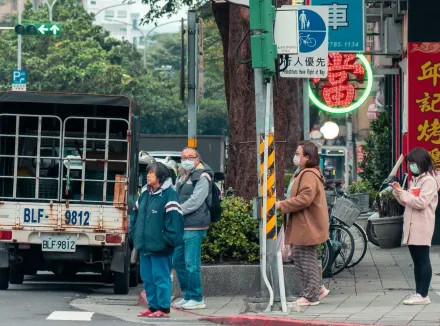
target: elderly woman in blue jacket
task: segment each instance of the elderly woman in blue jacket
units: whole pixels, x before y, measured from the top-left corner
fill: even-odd
[[[161,163],[154,162],[147,166],[147,185],[142,189],[141,194],[133,209],[130,219],[130,233],[134,246],[139,251],[141,277],[144,283],[149,308],[137,316],[146,317],[154,318],[169,317],[172,291],[171,271],[174,248],[182,242],[183,232],[183,216],[176,192],[172,187],[172,181],[167,167]]]

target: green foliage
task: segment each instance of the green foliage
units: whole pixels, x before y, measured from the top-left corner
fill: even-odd
[[[349,194],[356,194],[365,193],[369,195],[370,208],[373,207],[375,198],[377,197],[378,193],[377,189],[373,188],[369,182],[365,180],[361,180],[363,181],[353,183],[348,187],[347,192]]]
[[[239,197],[226,197],[222,202],[223,211],[221,220],[211,225],[202,245],[202,260],[205,262],[222,262],[226,261],[247,262],[251,263],[259,259],[259,236],[258,222],[252,216],[252,211],[250,203]]]
[[[398,201],[396,199],[393,194],[392,190],[387,190],[389,191],[383,191],[377,199],[377,201],[376,201],[380,217],[389,217],[400,216],[402,213],[402,207]]]
[[[179,100],[180,33],[152,35],[152,44],[148,46],[147,67],[143,66],[142,55],[135,46],[126,41],[120,41],[111,37],[102,27],[93,24],[94,18],[75,0],[59,0],[54,7],[53,22],[62,25],[62,33],[58,36],[23,36],[23,69],[27,70],[28,79],[27,90],[38,91],[112,94],[124,94],[132,97],[142,111],[142,132],[157,134],[187,134],[187,106]],[[213,18],[204,21],[204,83],[205,89],[204,98],[199,101],[198,134],[228,134],[228,120],[223,79],[223,54],[220,36]],[[11,71],[17,68],[17,37],[14,31],[0,31],[0,47],[4,50],[0,51],[0,90],[9,90],[11,86]],[[23,14],[23,21],[27,23],[47,22],[49,13],[46,5],[34,11],[31,2],[27,2]],[[157,71],[161,66],[172,66],[172,71]],[[16,17],[6,17],[7,22],[12,24]]]
[[[372,121],[370,128],[372,133],[365,139],[365,143],[362,148],[363,148],[364,156],[363,161],[358,165],[364,171],[360,173],[360,176],[370,184],[372,188],[378,190],[383,182],[387,177],[389,173],[388,168],[389,168],[389,164],[388,160],[390,148],[388,148],[389,129],[387,115],[386,113],[380,113],[377,120]]]
[[[93,15],[86,12],[85,8],[75,0],[60,0],[54,8],[53,17],[54,23],[62,24],[62,33],[56,37],[48,35],[44,37],[28,36],[23,36],[23,69],[27,69],[28,79],[28,90],[41,91],[99,93],[107,94],[132,93],[133,79],[139,73],[139,69],[133,69],[131,62],[139,62],[140,57],[135,48],[127,42],[122,42],[109,38],[108,33],[99,26],[93,25]],[[0,47],[3,49],[0,54],[0,89],[5,90],[10,89],[11,70],[16,69],[17,37],[13,31],[3,31],[0,40]],[[29,23],[44,22],[48,20],[48,8],[44,6],[37,10],[33,10],[31,2],[27,2],[23,14],[23,21]]]
[[[200,7],[205,4],[209,1],[207,0],[149,0],[142,0],[142,3],[146,4],[149,8],[148,12],[145,16],[143,20],[146,24],[154,21],[162,17],[170,17],[175,14],[180,10],[185,7],[192,8],[202,8]]]

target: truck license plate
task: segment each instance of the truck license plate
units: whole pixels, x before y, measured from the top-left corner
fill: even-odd
[[[59,252],[75,252],[76,250],[76,239],[75,239],[70,236],[44,236],[42,242],[42,251]]]

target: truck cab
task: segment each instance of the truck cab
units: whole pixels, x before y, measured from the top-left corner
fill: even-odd
[[[138,263],[128,235],[129,214],[137,196],[139,113],[133,102],[125,96],[20,92],[0,92],[0,289],[5,290],[10,284],[21,284],[25,275],[33,275],[38,271],[50,271],[60,276],[73,276],[79,272],[93,272],[112,277],[116,294],[127,294],[130,286],[138,285]]]

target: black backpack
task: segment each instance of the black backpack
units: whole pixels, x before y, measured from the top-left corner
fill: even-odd
[[[211,191],[211,202],[209,202],[209,195],[206,201],[210,211],[211,220],[211,224],[217,222],[221,219],[222,211],[220,195],[220,192],[217,186],[214,181],[210,181]],[[197,181],[197,179],[194,183],[193,181],[193,187],[195,188]]]

